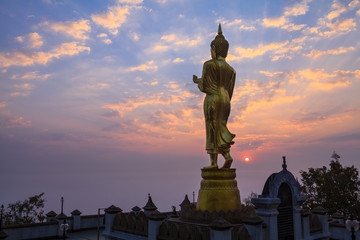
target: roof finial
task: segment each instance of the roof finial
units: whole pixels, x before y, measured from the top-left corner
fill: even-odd
[[[218,31],[218,35],[222,35],[222,32],[221,23],[219,23]]]
[[[287,156],[282,156],[283,160],[283,161],[282,168],[283,166],[283,171],[287,171],[286,157]]]

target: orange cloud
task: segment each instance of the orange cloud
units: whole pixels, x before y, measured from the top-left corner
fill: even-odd
[[[38,33],[34,32],[35,33],[31,33],[27,36],[29,36],[29,43],[31,48],[38,48],[42,46],[43,44],[42,38]]]
[[[308,54],[303,54],[303,56],[305,56],[313,58],[317,58],[324,55],[336,55],[349,52],[355,50],[355,48],[351,46],[351,47],[346,48],[342,47],[340,47],[337,49],[332,49],[324,51],[317,50],[313,50]]]
[[[4,102],[0,102],[0,109],[6,107],[6,103]]]
[[[305,0],[296,3],[290,7],[285,7],[285,10],[284,15],[287,16],[297,16],[306,14],[306,13],[309,9],[308,3],[309,3],[313,0]]]
[[[80,19],[80,20],[72,22],[73,21],[59,22],[45,22],[41,25],[43,25],[47,27],[51,30],[57,32],[55,33],[60,32],[73,37],[77,39],[85,40],[89,38],[87,34],[91,31],[91,27],[89,21],[89,20]]]
[[[46,79],[52,76],[50,75],[52,74],[46,74],[40,75],[39,76],[38,71],[32,71],[34,72],[30,72],[23,74],[25,75],[20,76],[14,75],[10,78],[13,79],[23,79],[21,80],[28,79],[42,79],[40,80]]]
[[[360,7],[360,1],[358,0],[355,0],[351,1],[348,5],[350,10],[352,10],[356,8],[356,7]]]
[[[172,61],[175,63],[185,62],[184,61],[184,60],[179,58],[177,58]]]
[[[150,71],[148,70],[156,71],[158,70],[158,66],[154,65],[154,61],[149,61],[145,64],[144,64],[134,67],[132,67],[128,69],[126,70],[132,72],[135,71]]]
[[[293,31],[297,31],[302,29],[307,25],[303,24],[299,25],[292,24],[294,23],[290,23],[288,24],[287,24],[283,26],[282,25],[282,29],[284,29],[289,32]]]
[[[359,70],[354,71],[350,71],[336,70],[331,73],[327,73],[324,69],[303,69],[305,70],[292,71],[284,73],[280,73],[260,72],[263,74],[270,77],[282,77],[280,78],[285,79],[290,83],[298,84],[301,82],[302,86],[311,90],[317,90],[329,91],[339,87],[346,87],[352,84],[351,79],[358,78]]]
[[[271,43],[266,45],[260,44],[257,47],[253,48],[246,48],[236,47],[235,49],[235,53],[236,51],[237,55],[238,56],[229,54],[227,58],[228,61],[236,61],[241,60],[245,58],[254,58],[258,56],[264,55],[265,53],[278,50],[285,46],[290,42],[286,41],[285,42]]]
[[[99,38],[103,38],[102,41],[106,44],[111,44],[112,42],[108,37],[107,39],[108,35],[105,33],[100,33],[102,34],[98,34],[97,37]]]
[[[162,94],[158,94],[158,95],[143,97],[138,97],[135,99],[130,101],[122,102],[114,104],[106,104],[102,106],[102,108],[109,109],[113,111],[117,111],[122,117],[125,113],[129,113],[141,107],[146,106],[155,106],[164,105],[168,106],[174,104],[180,104],[185,102],[186,95],[183,96],[181,93],[179,96],[175,95],[166,96],[162,96]]]
[[[346,12],[346,7],[342,4],[338,2],[334,2],[332,5],[332,8],[337,10],[332,11],[327,15],[327,19],[330,20],[331,20],[338,17],[342,13]]]
[[[351,81],[347,80],[343,81],[338,81],[320,82],[311,82],[310,85],[311,87],[319,89],[326,91],[332,90],[332,89],[340,87],[346,87],[350,85],[351,85]]]
[[[94,84],[88,85],[89,88],[97,90],[102,89],[103,89],[109,86],[109,84],[105,83],[96,83],[98,84]]]
[[[356,29],[356,24],[355,19],[351,18],[348,19],[344,18],[339,18],[341,19],[337,19],[334,23],[326,21],[327,20],[321,19],[320,20],[320,27],[310,28],[312,29],[306,29],[305,33],[306,32],[309,32],[315,34],[316,34],[322,37],[330,37],[334,35],[338,35],[347,33],[352,31]]]
[[[19,66],[28,66],[36,64],[41,64],[45,65],[46,64],[54,59],[59,59],[59,57],[76,55],[84,51],[90,52],[90,47],[88,47],[81,45],[77,42],[71,42],[67,43],[63,43],[57,46],[48,52],[25,52],[18,50],[12,52],[0,53],[0,67]]]
[[[285,30],[290,32],[292,31],[296,31],[300,30],[306,26],[305,24],[300,25],[296,25],[292,23],[289,23],[288,19],[285,18],[285,16],[280,16],[282,17],[272,18],[264,18],[263,21],[263,25],[266,27],[280,27]]]
[[[103,13],[96,14],[92,14],[91,17],[92,21],[98,25],[99,25],[107,29],[114,35],[118,34],[118,30],[117,28],[121,27],[122,24],[126,22],[127,18],[127,17],[130,13],[128,7],[114,6],[110,6],[112,7],[109,7],[107,12]]]
[[[259,73],[264,74],[266,76],[271,77],[278,76],[284,73],[282,72],[273,72],[263,71],[259,71]]]
[[[275,18],[264,18],[263,21],[263,25],[267,27],[279,27],[283,26],[287,23],[287,19],[283,16]]]
[[[31,90],[32,89],[32,85],[31,87],[28,83],[23,83],[25,84],[19,84],[13,85],[17,88],[19,88],[27,90]]]
[[[221,19],[217,21],[220,22],[221,22],[222,26],[227,27],[236,28],[237,26],[237,29],[248,31],[252,31],[255,30],[255,26],[250,26],[252,25],[245,23],[245,25],[241,19],[235,19],[231,21],[229,20]]]
[[[43,41],[41,36],[36,32],[32,32],[34,33],[29,33],[28,35],[24,36],[19,36],[15,38],[15,40],[22,43],[25,42],[27,47],[30,48],[38,48],[42,46],[43,45]]]
[[[29,120],[24,120],[24,118],[20,116],[21,117],[17,117],[10,119],[6,119],[5,121],[1,122],[0,123],[0,128],[4,127],[6,128],[10,128],[27,127],[31,127],[31,121]]]

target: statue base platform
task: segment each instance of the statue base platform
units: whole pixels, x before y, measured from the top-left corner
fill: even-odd
[[[199,191],[197,204],[196,209],[202,211],[216,212],[225,211],[235,211],[241,209],[240,193],[237,186],[236,175],[236,169],[224,169],[212,168],[208,169],[204,168],[201,169],[202,173],[202,177],[201,186]]]

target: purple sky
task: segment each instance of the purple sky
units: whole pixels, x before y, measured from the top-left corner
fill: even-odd
[[[279,0],[233,1],[150,0],[74,1],[61,0],[27,1],[0,1],[0,203],[8,204],[45,191],[46,210],[59,212],[61,195],[65,198],[65,214],[69,213],[76,208],[86,214],[96,213],[97,209],[114,204],[128,212],[135,205],[144,207],[149,192],[160,210],[167,211],[182,201],[185,194],[197,193],[200,186],[200,169],[210,163],[204,149],[205,131],[202,109],[203,95],[192,82],[192,74],[201,75],[203,62],[210,58],[210,42],[215,38],[218,22],[222,22],[223,32],[230,44],[227,61],[238,71],[228,127],[236,136],[232,151],[241,197],[245,199],[252,191],[260,193],[269,174],[281,170],[282,156],[287,155],[288,168],[298,178],[300,170],[328,165],[333,149],[339,154],[342,165],[359,167],[360,143],[360,41],[360,0],[301,0],[283,1]]]

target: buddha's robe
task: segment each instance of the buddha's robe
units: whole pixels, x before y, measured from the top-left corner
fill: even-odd
[[[207,94],[204,100],[204,111],[206,126],[206,149],[209,154],[214,153],[220,153],[229,152],[230,146],[234,143],[232,139],[236,136],[230,132],[227,127],[227,123],[231,108],[230,103],[232,96],[235,82],[236,72],[226,61],[213,59],[204,63],[202,77],[198,83],[199,90]]]

